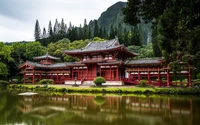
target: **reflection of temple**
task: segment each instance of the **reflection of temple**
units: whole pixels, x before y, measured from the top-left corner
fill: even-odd
[[[128,118],[130,119],[134,118],[141,119],[144,117],[148,116],[156,120],[158,119],[162,121],[163,117],[169,119],[174,118],[187,117],[188,119],[193,117],[193,104],[192,100],[173,99],[167,98],[141,98],[137,97],[113,96],[104,96],[105,102],[100,105],[95,104],[94,100],[96,96],[74,95],[50,96],[33,95],[35,96],[23,96],[23,101],[21,101],[21,105],[19,108],[24,114],[41,119],[48,119],[52,117],[59,118],[59,113],[73,113],[77,117],[86,120],[88,119],[96,121],[114,122],[120,119]]]
[[[109,85],[114,85],[133,84],[138,84],[141,79],[147,79],[149,84],[161,86],[169,86],[174,83],[172,83],[172,78],[173,74],[170,70],[169,65],[165,65],[163,58],[145,59],[131,59],[138,55],[127,50],[124,46],[120,44],[117,38],[115,39],[102,42],[89,42],[87,46],[83,48],[75,50],[68,50],[64,51],[65,54],[76,57],[80,60],[76,62],[54,63],[58,58],[51,56],[47,54],[43,56],[33,58],[39,62],[31,62],[27,61],[22,65],[20,66],[21,72],[24,76],[24,83],[36,83],[40,80],[45,78],[52,79],[57,83],[74,84],[74,80],[76,80],[77,84],[93,84],[93,79],[97,76],[101,76],[105,78],[107,82],[104,84]],[[178,74],[182,75],[187,80],[186,84],[191,86],[191,66],[186,63],[180,63],[181,70]]]

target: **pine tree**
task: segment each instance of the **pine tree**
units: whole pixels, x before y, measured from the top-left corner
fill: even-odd
[[[66,30],[64,20],[62,17],[61,26],[60,24],[60,29],[64,32],[66,32],[65,28]]]
[[[88,37],[88,27],[86,19],[84,19],[83,34],[83,40],[87,39]]]
[[[48,33],[48,37],[52,37],[53,35],[53,33],[51,21],[49,21]]]
[[[53,29],[54,34],[57,34],[59,29],[59,26],[57,18],[54,25],[54,31]]]
[[[103,29],[103,38],[106,39],[107,37],[107,32],[105,26]]]
[[[99,29],[97,20],[95,20],[94,31],[93,35],[95,36],[93,37],[98,37],[99,35]]]
[[[109,37],[110,39],[114,39],[115,37],[115,30],[113,26],[113,25],[112,23],[110,29],[110,33]]]
[[[46,32],[45,26],[43,29],[43,33],[42,38],[43,39],[47,37]]]
[[[132,35],[131,40],[131,44],[137,46],[141,46],[141,41],[140,37],[141,39],[139,31],[138,26],[134,26],[136,27],[132,28]]]
[[[41,31],[40,27],[39,22],[40,21],[36,20],[35,29],[34,33],[35,41],[37,41],[41,39]]]

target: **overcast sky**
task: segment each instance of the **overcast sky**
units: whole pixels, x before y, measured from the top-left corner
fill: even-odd
[[[26,41],[33,41],[34,39],[34,30],[36,19],[40,20],[39,21],[40,26],[41,30],[45,27],[47,31],[48,27],[49,20],[51,20],[53,25],[54,25],[56,17],[60,23],[62,17],[68,26],[71,21],[73,25],[78,26],[81,24],[83,25],[84,19],[87,19],[87,23],[91,20],[97,19],[99,18],[101,13],[105,11],[109,7],[119,1],[127,2],[127,0],[0,0],[0,41],[6,42],[21,41],[25,40]]]

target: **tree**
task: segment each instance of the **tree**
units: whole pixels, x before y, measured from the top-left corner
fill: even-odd
[[[39,22],[40,21],[36,20],[35,29],[34,33],[35,41],[37,41],[41,39],[41,31],[40,27]]]
[[[53,29],[54,34],[57,34],[59,30],[59,26],[57,18],[54,25],[54,31]]]
[[[141,46],[141,41],[140,37],[141,39],[139,31],[138,26],[134,26],[136,27],[132,28],[132,32],[131,41],[132,45],[139,46]]]
[[[94,37],[98,37],[99,35],[99,28],[97,20],[95,20],[94,31],[93,35]]]
[[[186,0],[172,0],[174,1],[168,0],[165,1],[161,0],[143,0],[145,1],[137,0],[128,0],[127,6],[123,12],[125,15],[124,21],[132,25],[135,25],[141,21],[141,17],[145,22],[151,22],[157,26],[158,40],[158,45],[162,52],[162,54],[165,58],[166,63],[172,62],[183,61],[184,57],[188,55],[193,56],[195,60],[198,55],[200,46],[200,40],[197,34],[200,29],[200,13],[199,15],[200,10],[199,5],[200,7],[200,0],[192,0],[189,2]],[[198,61],[194,60],[193,62],[197,67],[199,65],[195,63]],[[155,43],[154,50],[157,46]],[[199,69],[200,71],[200,68],[196,67]]]
[[[64,24],[64,19],[62,17],[61,25],[60,26],[62,31],[65,32],[66,32],[65,23]]]
[[[33,60],[33,57],[40,56],[44,54],[45,54],[46,50],[45,52],[46,49],[42,46],[40,42],[30,42],[26,44],[26,50],[25,55],[28,61],[29,60]]]
[[[13,62],[13,58],[11,57],[12,49],[13,49],[12,46],[8,46],[1,42],[0,43],[0,77],[3,76],[4,78],[7,77],[8,73],[9,75],[9,63],[12,62]]]
[[[110,39],[114,39],[116,35],[115,32],[115,28],[114,30],[113,24],[111,24],[110,29],[110,33],[109,37]]]
[[[48,37],[52,37],[53,35],[53,31],[51,21],[49,21],[48,32]]]
[[[43,29],[43,33],[42,38],[43,39],[47,37],[46,32],[45,26]]]

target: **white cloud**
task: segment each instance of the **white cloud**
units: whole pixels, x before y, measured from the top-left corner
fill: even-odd
[[[84,18],[85,20],[86,18],[88,23],[90,20],[98,19],[99,18],[101,13],[105,11],[109,7],[119,1],[117,0],[1,0],[0,3],[0,41],[8,42],[12,41],[33,40],[34,40],[33,33],[34,35],[34,28],[36,19],[38,19],[40,24],[41,30],[45,27],[48,28],[49,19],[50,21],[51,19],[53,26],[56,18],[60,22],[63,17],[65,22],[68,25],[70,21],[71,21],[73,25],[78,26],[84,22]],[[121,0],[126,2],[128,0]]]

